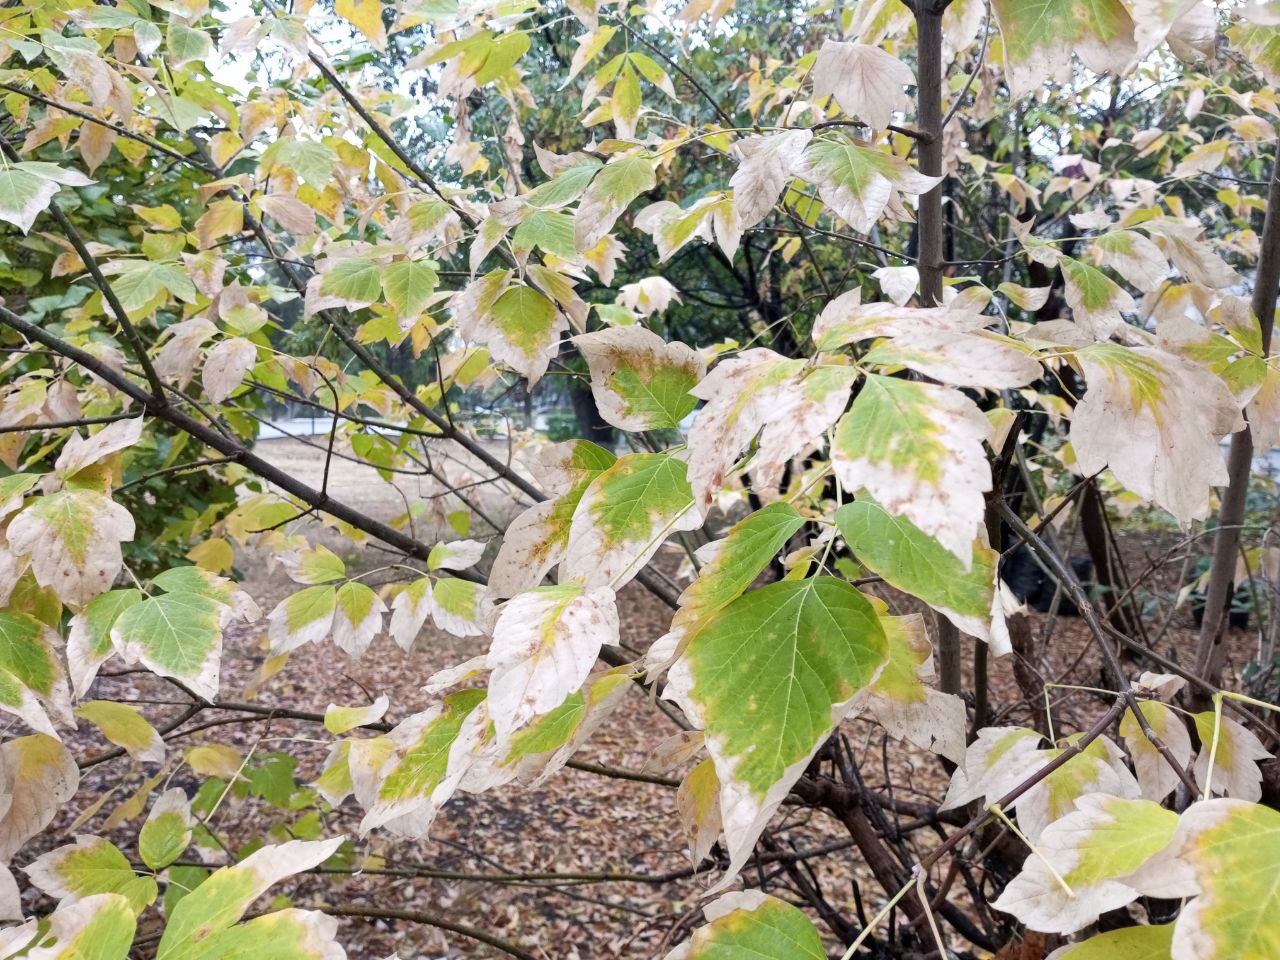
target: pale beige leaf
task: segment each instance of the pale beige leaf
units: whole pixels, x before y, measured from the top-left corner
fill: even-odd
[[[884,294],[898,306],[903,306],[915,295],[919,282],[919,269],[914,266],[900,266],[896,267],[880,267],[871,274],[878,281]]]
[[[388,625],[388,631],[397,644],[404,650],[410,650],[431,612],[431,581],[427,578],[423,577],[408,584],[393,596],[391,604],[391,615]]]
[[[144,418],[140,416],[136,418],[117,421],[86,437],[76,432],[71,435],[54,465],[55,472],[64,479],[69,479],[82,469],[136,443],[141,436]]]
[[[211,402],[220,403],[228,398],[241,384],[245,376],[257,361],[257,347],[249,340],[242,337],[233,337],[219,342],[207,354],[201,375],[205,393]]]
[[[603,586],[585,592],[579,583],[571,582],[525,592],[504,603],[497,620],[486,664],[490,670],[488,706],[499,742],[506,742],[513,732],[535,717],[555,709],[585,681],[603,645],[618,643],[619,625],[613,590]]]
[[[432,570],[444,569],[453,570],[464,570],[474,566],[483,556],[486,546],[483,542],[469,539],[437,543],[431,550],[428,559],[428,567]]]
[[[1072,934],[1095,922],[1101,914],[1124,907],[1140,894],[1123,879],[1169,842],[1177,826],[1177,816],[1149,801],[1123,799],[1103,794],[1086,794],[1075,801],[1075,809],[1048,826],[1037,838],[1035,851],[1027,857],[1021,873],[1010,882],[992,906],[1013,915],[1031,928],[1045,933]]]
[[[175,381],[179,387],[185,387],[193,375],[200,358],[203,343],[217,332],[216,324],[203,317],[197,317],[174,324],[165,330],[166,339],[154,362],[155,369],[162,378]]]
[[[1134,771],[1144,798],[1161,803],[1180,783],[1179,775],[1144,733],[1132,710],[1127,710],[1118,729],[1134,765]],[[1154,700],[1140,702],[1139,706],[1148,724],[1165,745],[1183,771],[1190,762],[1193,752],[1190,736],[1180,715],[1166,704]]]
[[[616,299],[616,303],[636,313],[647,316],[664,312],[672,302],[682,302],[678,290],[669,280],[660,276],[650,276],[620,287]]]
[[[1087,747],[1025,793],[1012,805],[1018,816],[1018,823],[1028,837],[1037,840],[1049,825],[1071,811],[1078,797],[1092,793],[1099,793],[1130,800],[1140,799],[1141,791],[1120,748],[1105,735],[1090,742]],[[1040,755],[1045,763],[1051,761],[1080,738],[1080,733],[1061,740],[1065,747],[1047,750]]]
[[[1022,387],[1040,378],[1042,372],[1040,363],[1016,342],[996,335],[953,333],[922,329],[873,347],[863,358],[865,362],[893,366],[901,365],[942,383],[954,386],[998,390]]]
[[[689,431],[689,478],[697,502],[710,504],[735,462],[758,434],[757,451],[751,462],[752,475],[764,488],[777,485],[788,460],[817,444],[825,431],[843,411],[856,372],[853,368],[819,367],[808,371],[804,360],[789,360],[765,348],[752,348],[718,364],[691,393],[706,401]]]
[[[889,641],[889,661],[865,696],[864,707],[893,737],[906,740],[959,764],[966,756],[966,705],[960,697],[933,689],[934,672],[932,650],[920,613],[902,617],[880,617]]]
[[[879,47],[867,44],[826,40],[820,49],[812,73],[815,99],[831,95],[846,114],[860,118],[877,130],[886,129],[896,111],[904,110],[910,102],[905,88],[916,83],[911,68]]]
[[[1227,483],[1228,478],[1219,440],[1242,425],[1239,410],[1222,380],[1199,365],[1155,348],[1096,344],[1077,352],[1089,386],[1074,412],[1070,435],[1081,473],[1087,475],[1110,467],[1117,480],[1132,492],[1169,510],[1182,524],[1208,516],[1210,487]]]
[[[1210,771],[1210,754],[1215,722],[1212,710],[1195,715],[1195,721],[1202,745],[1194,767],[1196,781],[1202,789],[1209,788],[1213,794],[1257,803],[1262,797],[1262,773],[1257,764],[1272,757],[1255,734],[1236,720],[1226,716],[1220,716],[1217,734],[1217,748],[1213,755],[1213,765]]]
[[[8,741],[0,745],[0,863],[8,863],[21,847],[51,822],[60,809],[75,793],[79,783],[79,771],[73,755],[57,740],[41,733]]]
[[[800,129],[767,136],[753,136],[740,141],[735,147],[742,161],[729,182],[742,229],[747,230],[759,223],[771,210],[789,181],[795,176],[804,152],[812,138],[812,130]]]
[[[985,514],[985,494],[992,483],[984,445],[995,429],[971,398],[952,388],[869,375],[849,412],[843,416],[832,437],[832,464],[845,491],[864,489],[891,514],[902,515],[957,556],[968,570],[973,554],[973,543]]]
[[[356,657],[363,654],[376,635],[381,631],[386,610],[385,604],[369,587],[357,581],[352,581],[338,588],[332,623],[332,637],[335,644],[346,653]]]
[[[562,512],[558,500],[546,500],[533,505],[520,514],[507,528],[488,578],[490,596],[501,599],[515,595],[540,584],[546,575],[562,558],[567,540],[567,527],[556,519],[558,512]]]
[[[296,197],[283,194],[272,194],[258,198],[258,202],[264,212],[274,219],[289,232],[297,237],[306,237],[316,232],[317,225],[315,209]]]
[[[1142,292],[1154,290],[1168,274],[1169,268],[1168,262],[1158,245],[1143,234],[1130,230],[1125,230],[1099,237],[1089,249],[1090,255],[1099,266],[1109,267]]]
[[[11,521],[7,533],[10,547],[17,555],[29,554],[31,568],[39,584],[53,590],[63,602],[79,606],[111,587],[123,564],[121,542],[132,540],[135,530],[134,520],[129,511],[106,495],[87,489],[67,489],[43,497],[29,505]]]
[[[976,738],[967,748],[964,760],[955,771],[940,809],[944,810],[957,808],[984,797],[999,798],[1024,778],[1028,769],[1033,769],[1042,756],[1039,734],[1029,729],[1016,727],[989,727],[979,730]]]

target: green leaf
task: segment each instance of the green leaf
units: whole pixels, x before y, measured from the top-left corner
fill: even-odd
[[[15,473],[0,479],[0,520],[21,507],[25,495],[35,484],[40,478],[40,474],[24,473]]]
[[[333,262],[325,268],[319,289],[322,295],[337,297],[353,306],[368,305],[378,300],[382,291],[382,284],[379,265],[371,258],[355,256]]]
[[[532,386],[543,374],[558,349],[558,336],[566,325],[548,296],[530,286],[517,284],[508,288],[493,304],[489,316],[495,335],[483,338],[494,358],[507,364],[525,376]]]
[[[59,907],[40,928],[40,935],[16,955],[41,960],[127,960],[136,928],[135,913],[128,898],[112,893],[100,893]],[[18,940],[6,943],[6,947],[21,946],[24,932],[20,930]]]
[[[287,555],[284,559],[284,565],[291,579],[299,583],[311,585],[318,585],[344,578],[346,574],[346,566],[343,560],[322,544],[317,544],[312,547],[305,547],[301,551]]]
[[[28,614],[12,610],[0,610],[0,710],[18,715],[34,729],[53,736],[57,734],[45,711],[45,706],[62,722],[71,722],[69,696],[58,653],[59,637],[50,627]]]
[[[146,97],[142,102],[162,120],[180,132],[185,132],[205,122],[212,115],[208,108],[188,97],[180,95],[174,95],[167,93]]]
[[[101,837],[80,836],[74,843],[56,848],[33,861],[25,869],[32,882],[47,894],[68,904],[96,894],[118,894],[127,900],[134,913],[139,913],[154,900],[158,891],[153,877],[137,875],[126,858],[114,844]]]
[[[971,563],[967,571],[958,557],[905,518],[891,515],[877,501],[864,497],[840,508],[835,515],[837,525],[858,561],[892,585],[919,598],[943,614],[964,632],[992,643],[991,623],[998,553],[978,540],[973,542]]]
[[[167,873],[168,884],[165,890],[164,899],[164,913],[166,917],[171,916],[180,901],[211,875],[211,871],[203,867],[193,866],[171,866]]]
[[[638,573],[672,532],[694,529],[702,524],[701,512],[695,507],[684,462],[669,453],[627,455],[596,477],[586,489],[573,514],[566,553],[559,570],[562,580],[581,580],[587,588],[611,585],[615,590]]]
[[[382,718],[389,706],[388,696],[381,695],[371,704],[363,706],[347,707],[330,704],[325,711],[324,720],[325,728],[335,734],[341,734],[360,726],[375,723]]]
[[[1127,927],[1099,934],[1080,943],[1064,947],[1051,955],[1051,960],[1130,960],[1170,960],[1174,924]]]
[[[956,389],[877,375],[868,375],[850,410],[840,419],[832,438],[832,460],[836,475],[847,492],[864,489],[890,513],[902,516],[958,557],[966,570],[973,561],[973,543],[986,515],[984,494],[992,483],[983,444],[992,434],[992,425],[973,401]]]
[[[512,237],[513,247],[517,250],[529,250],[537,248],[566,260],[575,260],[578,255],[574,239],[574,221],[571,215],[551,210],[535,210],[519,224]]]
[[[260,916],[213,935],[199,946],[198,951],[191,955],[191,960],[227,960],[244,957],[261,957],[273,960],[328,960],[339,955],[341,948],[336,942],[336,923],[320,911],[291,908]]]
[[[473,78],[477,85],[484,85],[500,78],[509,71],[531,46],[531,39],[528,33],[521,31],[513,31],[494,40],[489,46],[483,64]]]
[[[524,196],[524,200],[531,206],[540,209],[554,209],[568,205],[580,197],[602,165],[599,160],[588,158],[564,171],[553,179],[539,185]]]
[[[127,314],[134,319],[150,313],[167,303],[169,294],[186,303],[195,302],[198,293],[184,267],[173,262],[144,260],[116,260],[103,265],[102,273],[114,277],[110,284]]]
[[[413,320],[421,315],[438,284],[438,276],[432,261],[401,260],[388,266],[383,273],[382,285],[388,302],[401,320]]]
[[[268,615],[269,627],[268,635],[272,650],[277,653],[287,652],[309,643],[316,643],[328,635],[332,626],[336,604],[336,587],[332,584],[323,584],[299,591],[282,600]]]
[[[335,597],[335,609],[333,617],[333,638],[336,645],[350,655],[357,656],[363,653],[381,628],[385,605],[372,589],[362,582],[352,580],[339,587]]]
[[[166,791],[155,803],[139,834],[138,843],[139,854],[146,865],[157,871],[170,865],[181,856],[189,844],[196,821],[192,814],[187,796],[182,788],[175,787]]]
[[[625,666],[596,675],[581,689],[570,694],[559,707],[537,718],[512,736],[509,750],[502,762],[503,767],[513,767],[519,781],[535,786],[543,782],[565,764],[574,753],[613,711],[631,684],[630,670]]]
[[[484,594],[483,586],[474,582],[450,577],[443,577],[436,580],[429,595],[431,615],[437,627],[455,636],[464,637],[480,635],[485,631],[480,624]]]
[[[113,653],[110,632],[120,613],[144,599],[144,594],[136,588],[124,588],[100,594],[70,620],[66,649],[69,673],[74,695],[78,698],[86,695],[101,665]]]
[[[702,377],[706,367],[696,352],[680,342],[668,343],[640,325],[612,328],[572,338],[590,367],[592,391],[602,418],[619,429],[635,431],[678,427],[682,419],[694,409],[698,400],[689,392]]]
[[[705,619],[713,615],[748,589],[795,533],[802,528],[806,520],[792,505],[784,501],[776,501],[747,516],[733,525],[722,539],[710,545],[715,551],[680,597],[680,605],[673,618],[671,632],[682,637],[689,637]],[[677,649],[661,655],[667,657],[681,651]],[[662,666],[661,659],[650,669]]]
[[[173,909],[158,948],[157,960],[211,960],[227,957],[218,948],[218,937],[240,919],[251,903],[274,884],[287,877],[319,865],[329,858],[343,841],[342,836],[321,842],[293,841],[279,845],[262,847],[236,865],[220,869],[177,902]],[[332,940],[332,930],[326,939]]]
[[[202,61],[207,57],[211,47],[211,41],[209,35],[203,31],[176,22],[169,25],[166,46],[172,65],[180,65],[193,61]]]
[[[331,180],[338,157],[334,150],[327,145],[316,141],[293,139],[275,140],[263,154],[262,165],[269,170],[270,164],[279,163],[292,169],[309,185],[321,191]]]
[[[1177,814],[1153,802],[1093,794],[1076,798],[1074,810],[1048,826],[1037,839],[1037,851],[1027,857],[1022,869],[992,906],[1012,914],[1031,928],[1048,933],[1071,934],[1095,922],[1102,913],[1125,906],[1140,894],[1123,880],[1169,843],[1178,824]]]
[[[212,700],[217,697],[222,639],[222,617],[225,607],[209,597],[192,593],[167,593],[147,599],[129,607],[120,615],[111,631],[112,641],[118,653],[128,662],[140,662],[159,675],[182,680],[198,694]]]
[[[622,212],[641,194],[653,188],[656,182],[653,162],[643,156],[633,155],[611,161],[600,170],[584,192],[575,217],[575,245],[578,250],[589,250],[607,235]]]
[[[1136,884],[1151,896],[1194,897],[1177,916],[1172,939],[1172,956],[1202,960],[1250,960],[1274,956],[1280,941],[1280,885],[1277,881],[1277,865],[1280,861],[1280,813],[1261,805],[1227,798],[1196,802],[1181,815],[1173,841],[1136,874]]]
[[[671,670],[667,694],[704,733],[722,785],[721,804],[731,863],[726,879],[742,866],[771,815],[835,725],[852,709],[856,696],[871,684],[886,661],[888,647],[877,613],[865,597],[845,581],[828,577],[772,583],[744,595],[707,620],[690,640],[683,656]]]
[[[817,930],[804,912],[788,903],[755,890],[748,890],[725,895],[703,908],[709,923],[697,930],[688,942],[667,955],[666,960],[779,960],[826,960],[827,954]]]
[[[451,751],[467,719],[485,699],[484,689],[469,689],[447,696],[439,708],[404,720],[389,736],[397,745],[396,757],[386,770],[377,789],[375,802],[369,807],[360,829],[366,831],[412,814],[422,818],[428,826],[437,807],[452,791],[453,782],[460,778],[461,770],[449,777]],[[419,824],[414,832],[425,832],[426,827]]]

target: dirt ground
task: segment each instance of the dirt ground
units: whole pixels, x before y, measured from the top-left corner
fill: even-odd
[[[642,879],[689,867],[671,786],[631,782],[567,768],[541,790],[512,787],[449,801],[426,841],[390,841],[379,833],[358,836],[359,810],[352,800],[326,817],[325,834],[346,830],[354,845],[356,864],[386,871],[426,867],[440,875],[429,878],[378,875],[306,877],[282,886],[298,906],[362,906],[442,914],[549,958],[652,957],[671,947],[665,938],[683,917],[687,922],[715,875],[655,883]],[[321,712],[329,703],[356,704],[387,693],[393,721],[428,705],[418,688],[433,673],[484,651],[486,638],[458,639],[428,627],[408,654],[382,636],[364,657],[353,660],[328,643],[296,650],[283,670],[252,691],[266,657],[265,621],[228,632],[223,662],[222,697]],[[416,922],[343,918],[340,939],[352,960],[486,958],[505,955],[466,937]],[[947,777],[938,758],[902,744],[886,744],[882,730],[861,720],[846,724],[867,784],[881,788],[889,777],[903,799],[938,801]],[[197,742],[221,741],[258,755],[282,749],[300,758],[295,777],[305,783],[318,774],[331,737],[316,726],[277,718],[268,723],[225,723],[176,740],[169,756]],[[628,771],[640,771],[658,743],[677,730],[637,689],[577,759]],[[328,479],[331,493],[387,521],[404,512],[406,499],[429,498],[439,491],[423,479],[399,477],[394,488],[369,468],[340,460]],[[1099,681],[1099,660],[1080,619],[1059,618],[1039,669],[1061,674],[1060,682],[1091,686]],[[884,899],[855,853],[843,850],[815,863],[816,875],[838,907],[854,917],[856,880],[870,914]],[[213,831],[242,839],[272,828],[280,839],[297,814],[231,795],[217,811]],[[114,791],[83,829],[98,830],[113,808],[143,781],[143,771],[124,758],[88,769],[75,803]],[[634,583],[619,594],[623,642],[642,650],[665,630],[670,612]],[[151,701],[145,709],[157,721],[178,711],[171,687],[133,672],[99,680],[95,695]],[[246,587],[266,612],[297,586],[250,552],[236,559]],[[820,815],[793,807],[781,841],[798,849],[848,839],[842,826]],[[323,453],[296,441],[261,443],[258,451],[314,486],[322,483]],[[1099,700],[1085,693],[1065,693],[1053,713],[1059,734],[1079,728],[1099,712]],[[628,882],[482,882],[467,876],[540,873],[635,874]],[[1126,561],[1138,570],[1173,545],[1174,538],[1145,535],[1125,538]],[[1176,613],[1159,645],[1163,653],[1175,655],[1194,640],[1186,610]],[[498,520],[512,514],[516,505],[493,487],[474,488],[474,504]],[[993,704],[1018,700],[1009,659],[992,662]],[[444,535],[442,503],[414,528],[420,539]],[[373,549],[353,553],[348,543],[342,555],[357,570],[386,562]],[[1028,723],[1031,711],[1023,704],[999,716],[1000,723]],[[92,730],[79,733],[80,750],[88,754],[105,746]],[[124,844],[132,843],[142,819],[135,819],[111,834]],[[1160,567],[1166,590],[1178,577],[1178,555]],[[47,832],[41,843],[66,843],[69,824]],[[1252,640],[1237,638],[1236,665],[1248,658]],[[176,765],[172,783],[186,785],[189,772]],[[1036,613],[1031,629],[1043,631],[1047,618]],[[321,532],[319,536],[337,550],[341,540]]]

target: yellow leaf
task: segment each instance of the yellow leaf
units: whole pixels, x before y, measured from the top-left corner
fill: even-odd
[[[234,748],[225,744],[204,744],[187,749],[184,754],[184,758],[190,767],[198,774],[206,776],[215,776],[225,779],[232,779],[238,772],[242,761],[239,752]]]
[[[382,6],[380,0],[336,0],[336,13],[349,21],[369,39],[376,49],[383,50],[386,44],[386,35],[382,20]]]
[[[198,242],[201,249],[209,248],[222,238],[231,235],[240,233],[243,229],[243,208],[240,202],[229,197],[212,203],[196,222],[195,227]]]
[[[198,544],[189,551],[186,556],[198,566],[213,573],[224,573],[230,571],[234,559],[233,550],[229,542],[224,538],[211,538]]]

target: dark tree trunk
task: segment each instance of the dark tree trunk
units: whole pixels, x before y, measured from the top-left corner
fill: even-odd
[[[570,400],[578,423],[580,437],[612,450],[614,440],[614,428],[607,424],[601,416],[593,395],[589,387],[573,382],[569,389]]]

